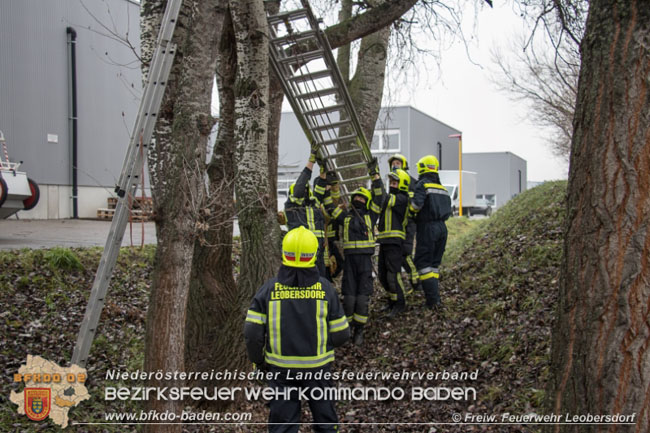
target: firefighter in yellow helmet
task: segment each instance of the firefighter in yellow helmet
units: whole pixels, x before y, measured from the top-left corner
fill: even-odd
[[[331,216],[342,226],[343,246],[345,259],[342,283],[343,305],[345,313],[354,329],[353,343],[360,346],[363,342],[363,330],[368,320],[369,299],[373,292],[372,258],[375,248],[374,226],[381,212],[381,208],[385,195],[383,185],[375,158],[369,165],[369,173],[372,178],[372,192],[365,188],[361,187],[351,193],[351,203],[352,209],[346,210],[341,206],[334,209]]]
[[[406,237],[406,227],[408,215],[408,210],[410,175],[402,169],[398,169],[389,173],[389,191],[381,213],[378,225],[378,240],[380,247],[378,261],[378,274],[380,282],[389,295],[389,316],[394,316],[405,310],[405,300],[406,290],[401,277],[401,271],[403,243]]]
[[[437,309],[441,307],[438,282],[439,276],[439,268],[445,249],[447,237],[447,228],[445,222],[451,215],[451,200],[447,191],[441,184],[438,173],[439,162],[434,155],[426,155],[417,162],[417,168],[419,176],[414,195],[410,205],[411,210],[416,214],[415,218],[417,227],[415,262],[425,294],[426,306],[433,309]]]
[[[321,204],[322,204],[325,198],[326,192],[329,188],[327,184],[325,172],[321,169],[321,175],[314,180],[314,189],[310,189],[309,182],[312,176],[312,172],[315,162],[318,161],[317,152],[318,147],[314,145],[308,161],[295,183],[290,186],[289,195],[284,206],[284,212],[289,230],[302,226],[308,229],[314,233],[318,239],[319,244],[318,255],[316,261],[316,265],[321,276],[326,276],[326,270],[324,257],[325,247],[325,220]],[[324,167],[324,163],[319,160],[319,166]]]
[[[334,357],[334,348],[343,345],[350,337],[348,322],[335,290],[327,280],[320,276],[315,265],[319,241],[312,232],[301,226],[288,232],[282,241],[282,264],[276,277],[269,280],[258,290],[247,313],[244,331],[248,357],[260,370],[270,372],[269,387],[280,390],[309,388],[314,389],[325,389],[333,386],[332,381],[328,379],[301,380],[296,378],[296,371],[328,372]],[[301,403],[298,393],[294,392],[283,398],[270,401],[269,432],[298,432],[301,412]],[[320,432],[336,432],[338,420],[333,401],[324,398],[319,400],[310,400],[309,405],[315,422]]]
[[[402,244],[402,261],[401,265],[406,271],[408,275],[410,284],[414,289],[419,286],[419,277],[413,259],[413,251],[416,229],[416,225],[411,212],[409,210],[405,232],[405,238]],[[408,175],[409,166],[406,157],[401,154],[393,154],[388,160],[390,171],[394,172],[399,169],[404,170]],[[416,181],[409,173],[409,187],[408,192],[409,198],[412,198],[415,190]]]

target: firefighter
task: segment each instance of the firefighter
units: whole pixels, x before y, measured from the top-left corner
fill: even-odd
[[[269,387],[286,391],[291,387],[299,389],[321,389],[333,387],[330,379],[317,379],[299,380],[296,373],[310,371],[315,377],[329,371],[334,357],[334,348],[343,345],[350,337],[350,330],[336,291],[325,278],[320,277],[315,265],[319,241],[312,232],[301,226],[288,232],[282,241],[282,264],[276,277],[269,280],[258,290],[247,313],[244,330],[248,358],[261,370],[270,373]],[[298,432],[301,410],[301,402],[297,392],[290,392],[286,397],[270,401],[269,432]],[[309,400],[309,406],[312,413],[315,432],[336,432],[338,420],[332,399]]]
[[[285,203],[285,213],[287,224],[289,230],[302,226],[310,230],[318,238],[319,246],[316,263],[320,276],[326,276],[326,271],[324,257],[325,246],[324,242],[325,228],[325,222],[323,213],[321,209],[321,204],[324,198],[326,189],[326,178],[324,174],[317,178],[313,190],[309,186],[309,182],[311,178],[313,166],[317,159],[317,148],[313,148],[308,161],[295,183],[290,186],[289,195]]]
[[[368,320],[369,299],[373,292],[372,259],[375,248],[374,226],[381,211],[381,206],[385,195],[384,189],[375,158],[369,165],[369,173],[372,179],[372,192],[362,186],[351,193],[351,210],[345,210],[343,204],[333,210],[332,216],[343,228],[343,247],[345,259],[342,284],[343,304],[344,310],[349,322],[354,325],[353,343],[360,346],[363,342],[363,330]]]
[[[405,269],[409,277],[409,281],[413,289],[420,287],[419,279],[416,267],[413,260],[413,250],[416,231],[416,225],[410,210],[405,231],[406,236],[404,242],[402,243],[403,247],[402,267]],[[388,159],[389,166],[391,171],[402,169],[408,173],[409,166],[406,157],[401,154],[394,154]],[[409,174],[409,197],[412,199],[416,183],[415,179]]]
[[[344,261],[339,248],[339,231],[340,225],[331,215],[331,211],[338,205],[340,198],[339,180],[333,170],[326,173],[326,179],[328,187],[323,203],[324,212],[326,217],[326,222],[325,239],[327,250],[329,254],[329,264],[326,270],[328,280],[331,282],[342,272]]]
[[[406,291],[401,276],[401,267],[403,256],[403,243],[406,237],[405,231],[408,217],[408,210],[410,175],[403,170],[398,169],[389,173],[389,191],[382,210],[378,226],[378,241],[380,245],[378,265],[379,280],[390,296],[389,305],[389,317],[395,316],[405,310],[405,299]]]
[[[432,309],[439,309],[441,305],[438,283],[439,277],[439,268],[445,249],[447,237],[447,230],[445,222],[451,215],[451,200],[446,189],[441,185],[438,173],[439,162],[434,155],[426,155],[417,162],[417,168],[419,176],[414,195],[410,205],[411,210],[416,214],[417,233],[416,244],[415,262],[424,291],[426,301],[425,306]]]

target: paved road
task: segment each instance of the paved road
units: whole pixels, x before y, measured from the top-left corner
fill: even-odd
[[[37,249],[42,248],[51,248],[56,246],[77,247],[105,246],[111,223],[110,221],[88,220],[26,220],[4,219],[0,221],[0,250],[5,250],[27,248]],[[156,244],[155,227],[154,222],[146,222],[144,226],[144,244]],[[132,229],[133,237],[133,245],[140,245],[142,237],[142,223],[133,223]],[[131,245],[129,230],[128,223],[122,245],[127,246]]]

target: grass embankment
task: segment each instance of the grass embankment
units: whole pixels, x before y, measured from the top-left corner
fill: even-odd
[[[548,376],[550,331],[557,292],[564,214],[565,181],[546,184],[521,194],[488,219],[472,220],[457,218],[448,221],[449,242],[441,270],[441,294],[446,307],[445,315],[422,309],[423,295],[418,292],[409,298],[409,310],[399,318],[389,319],[381,312],[383,289],[376,287],[364,346],[360,348],[348,345],[338,350],[334,370],[398,372],[461,372],[478,370],[478,380],[341,380],[336,385],[343,387],[402,387],[407,394],[403,399],[383,401],[341,401],[336,405],[342,423],[374,422],[451,422],[453,413],[504,413],[523,414],[539,410]],[[100,255],[100,249],[80,250],[57,249],[0,253],[0,301],[6,306],[0,317],[0,332],[5,343],[0,352],[5,378],[0,384],[0,431],[41,431],[44,423],[33,423],[16,414],[15,406],[8,400],[10,389],[21,389],[11,383],[11,378],[30,353],[65,365],[69,361]],[[144,326],[153,248],[124,249],[118,262],[91,355],[89,390],[94,397],[71,410],[71,420],[81,422],[102,421],[103,412],[141,410],[140,402],[110,403],[104,401],[105,373],[108,368],[132,371],[142,367]],[[410,391],[416,387],[472,387],[476,389],[476,400],[412,401]],[[441,427],[436,431],[535,431],[526,427],[484,426]],[[264,422],[268,412],[263,402],[251,402],[231,409],[252,412],[255,421]],[[134,431],[134,426],[70,426],[69,431]],[[347,431],[394,431],[396,426],[346,426]],[[212,426],[210,431],[265,431],[264,427],[252,426],[240,428]],[[398,431],[430,431],[420,425],[402,425]],[[125,386],[138,385],[130,380]],[[305,409],[305,421],[310,418]]]
[[[0,317],[0,332],[3,343],[0,353],[0,363],[3,367],[3,378],[0,382],[0,432],[56,431],[60,428],[48,420],[37,424],[16,413],[16,405],[9,401],[10,391],[22,390],[22,385],[12,384],[13,376],[25,362],[28,354],[41,356],[62,366],[68,367],[101,254],[101,248],[83,249],[54,248],[50,250],[24,250],[0,253],[0,302],[4,307]],[[70,411],[70,420],[80,422],[101,422],[104,412],[136,410],[139,405],[131,402],[105,402],[103,396],[104,387],[116,384],[105,380],[106,369],[136,370],[142,368],[144,343],[144,327],[149,289],[149,278],[154,248],[149,245],[142,250],[135,248],[123,248],[119,256],[91,352],[91,359],[89,363],[87,387],[92,397]],[[72,425],[65,431],[129,431],[128,426],[89,426],[77,427]],[[133,381],[125,385],[133,387]]]

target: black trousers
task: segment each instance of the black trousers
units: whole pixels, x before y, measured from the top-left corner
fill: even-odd
[[[356,326],[363,326],[368,322],[369,300],[373,290],[372,263],[372,254],[345,254],[345,259],[342,283],[343,304],[344,310],[350,324]]]
[[[411,285],[415,288],[419,282],[418,272],[413,260],[413,251],[414,241],[416,234],[416,223],[410,218],[406,228],[406,238],[402,245],[403,247],[403,255],[402,266],[407,272]]]
[[[401,268],[403,256],[402,244],[381,244],[380,247],[378,261],[378,271],[380,283],[389,294],[391,302],[396,302],[401,305],[405,305],[405,289],[401,277]]]
[[[447,229],[444,221],[435,221],[426,223],[419,223],[417,227],[415,262],[424,291],[427,305],[431,306],[441,303],[438,284],[439,276],[439,267],[445,250],[447,238]]]
[[[329,254],[334,256],[336,260],[336,267],[333,274],[328,267],[326,270],[328,280],[332,281],[335,278],[343,271],[344,265],[344,259],[334,239],[328,239],[328,244]]]
[[[270,409],[268,431],[272,433],[295,433],[299,431],[301,415],[301,402],[298,393],[294,391],[289,394],[287,399],[271,400]],[[338,419],[335,409],[334,401],[323,399],[319,400],[307,400],[314,419],[313,430],[318,433],[333,433],[338,431]],[[310,395],[312,389],[333,387],[333,383],[329,380],[304,380],[288,379],[286,370],[278,370],[279,372],[277,379],[269,380],[269,387],[276,389],[282,389],[293,387],[309,389],[306,394]],[[317,395],[322,394],[318,391]]]

